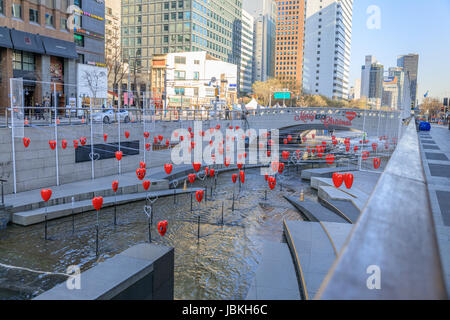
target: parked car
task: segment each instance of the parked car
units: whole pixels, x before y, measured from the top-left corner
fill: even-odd
[[[93,121],[104,122],[102,123],[108,124],[114,121],[116,121],[116,117],[113,109],[108,109],[101,112],[99,112],[93,113],[92,118],[93,116]],[[130,120],[129,113],[126,109],[121,109],[118,113],[119,119],[127,124]]]

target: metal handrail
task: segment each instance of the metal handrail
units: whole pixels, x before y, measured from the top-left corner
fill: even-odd
[[[447,299],[444,274],[442,268],[427,186],[422,163],[417,134],[414,121],[410,121],[384,172],[379,179],[358,220],[341,251],[322,284],[315,298],[320,299]],[[375,286],[377,277],[380,281],[380,287]]]

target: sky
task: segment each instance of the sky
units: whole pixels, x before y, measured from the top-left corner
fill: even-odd
[[[413,53],[419,54],[418,80],[418,97],[420,101],[427,90],[430,96],[440,98],[446,96],[450,97],[450,0],[354,0],[353,7],[353,16],[350,77],[350,85],[354,86],[355,80],[361,77],[361,69],[366,55],[372,55],[384,66],[385,70],[396,65],[398,55]],[[377,6],[379,10],[380,28],[367,28],[367,21],[371,18],[373,13],[367,11],[370,6]],[[262,5],[262,0],[244,0],[244,9]]]

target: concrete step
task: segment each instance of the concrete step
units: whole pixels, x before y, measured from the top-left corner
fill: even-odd
[[[258,267],[246,298],[248,300],[300,300],[301,298],[295,267],[288,245],[285,243],[280,243],[265,241],[263,247],[263,251],[261,261]]]
[[[351,224],[344,223],[326,222],[320,223],[316,222],[296,221],[285,221],[283,222],[284,228],[284,232],[297,269],[297,272],[300,276],[301,291],[306,299],[313,299],[346,240],[352,228]]]
[[[346,223],[351,223],[341,216],[332,211],[331,211],[320,204],[314,201],[306,199],[304,201],[300,201],[297,199],[289,196],[285,196],[286,199],[310,221],[316,222],[321,221],[333,222]]]
[[[320,168],[308,169],[302,170],[301,177],[301,178],[305,180],[309,180],[313,177],[320,177],[331,178],[333,173],[336,172],[341,172],[352,171],[356,170],[356,166],[347,166],[343,167],[328,167]]]
[[[104,197],[103,205],[102,208],[112,207],[116,204],[124,204],[137,201],[145,200],[147,196],[153,197],[158,197],[171,196],[177,194],[191,193],[203,188],[187,188],[186,190],[180,189],[168,189],[149,192],[144,192],[114,196]],[[47,220],[52,220],[88,211],[94,210],[92,204],[92,199],[74,202],[73,206],[69,203],[51,206],[47,207]],[[12,213],[12,222],[22,226],[27,226],[43,222],[45,221],[45,208],[39,208],[34,210]]]
[[[369,197],[368,195],[356,189],[345,190],[335,188],[334,186],[321,186],[318,190],[318,196],[319,200],[341,200],[350,202],[361,212],[365,205]]]
[[[345,216],[348,221],[353,224],[355,224],[359,217],[360,216],[360,212],[358,208],[354,206],[354,205],[351,201],[331,200],[319,199],[319,201],[321,205],[341,216]]]

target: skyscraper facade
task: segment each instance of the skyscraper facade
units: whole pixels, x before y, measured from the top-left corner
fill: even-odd
[[[244,2],[247,6],[247,10],[254,18],[253,50],[253,81],[265,81],[270,77],[274,76],[275,41],[275,26],[277,14],[277,7],[274,0],[264,0],[261,2]],[[257,5],[256,7],[250,5],[250,4]]]
[[[305,0],[304,46],[303,67],[303,86],[305,93],[316,94],[321,94],[334,99],[344,99],[348,98],[349,88],[349,79],[350,57],[352,26],[352,20],[353,0]]]
[[[240,48],[241,42],[240,33],[242,16],[242,0],[122,0],[122,43],[124,59],[135,59],[137,64],[144,73],[150,71],[152,55],[157,54],[190,51],[205,51],[212,56],[228,62],[238,64],[240,60]]]
[[[277,0],[276,42],[275,67],[275,75],[286,87],[295,92],[300,93],[302,84],[303,45],[304,19],[305,14],[304,10],[305,0],[299,0],[289,1],[281,0]]]
[[[406,55],[402,55],[397,58],[397,66],[403,68],[405,75],[409,77],[410,85],[410,90],[411,100],[414,104],[415,108],[417,104],[417,88],[418,66],[418,62],[419,58],[418,54],[408,54]]]
[[[252,89],[253,63],[253,35],[254,19],[249,13],[242,9],[242,22],[241,45],[241,56],[239,78],[238,84],[239,86],[239,90],[241,94],[249,94]]]
[[[397,78],[398,96],[398,107],[400,107],[403,103],[404,88],[405,82],[405,73],[401,67],[393,67],[389,68],[389,76],[391,77],[395,77]]]

